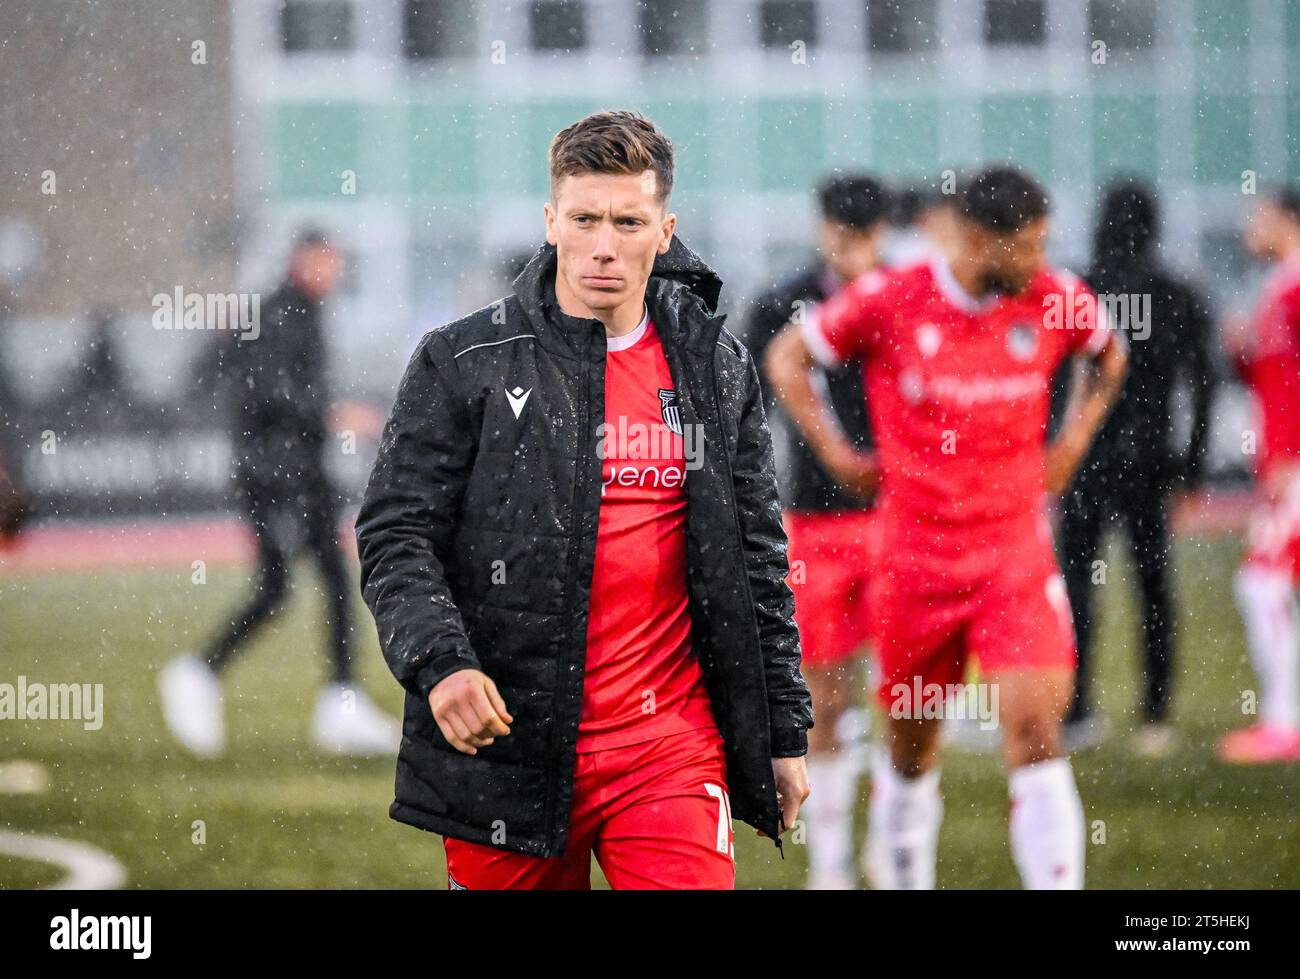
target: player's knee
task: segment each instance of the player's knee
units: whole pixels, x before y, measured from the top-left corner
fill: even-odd
[[[1034,710],[1004,720],[1003,740],[1005,753],[1012,764],[1021,765],[1056,757],[1061,754],[1059,721],[1052,712],[1045,710]]]
[[[844,712],[835,705],[817,702],[814,695],[816,723],[807,733],[809,752],[814,754],[832,752],[840,749],[842,740],[839,735],[839,728]]]
[[[912,755],[902,758],[893,758],[893,768],[903,779],[914,780],[925,774],[929,768],[928,759],[917,755]]]
[[[838,751],[841,746],[833,727],[821,729],[815,726],[808,731],[808,750],[810,755],[825,754]],[[820,724],[822,719],[818,718]]]
[[[931,768],[937,754],[940,725],[914,726],[902,732],[892,732],[889,754],[892,768],[905,778],[917,778]]]

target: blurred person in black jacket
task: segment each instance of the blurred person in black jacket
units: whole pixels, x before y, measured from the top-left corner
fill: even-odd
[[[283,606],[289,588],[289,561],[301,547],[307,551],[323,578],[329,627],[332,679],[319,694],[313,720],[313,736],[318,746],[333,753],[364,755],[392,754],[401,738],[396,720],[380,711],[354,681],[351,648],[350,602],[354,591],[337,535],[340,512],[339,495],[327,473],[324,458],[331,405],[327,379],[326,344],[321,323],[321,304],[337,283],[343,268],[342,254],[320,233],[310,229],[300,234],[292,250],[286,278],[262,306],[256,329],[223,338],[219,364],[232,399],[232,436],[238,494],[258,542],[259,568],[255,593],[199,654],[184,653],[166,667],[159,678],[165,717],[174,736],[193,753],[204,756],[220,755],[225,743],[220,676],[243,644]]]
[[[792,427],[791,470],[779,487],[784,506],[797,622],[803,649],[803,669],[820,723],[809,732],[808,777],[818,785],[817,798],[810,797],[804,811],[809,827],[809,889],[852,889],[856,884],[852,861],[852,817],[857,797],[857,767],[837,733],[838,722],[854,704],[854,696],[864,685],[854,674],[870,632],[865,580],[876,559],[872,504],[841,487],[826,471]],[[762,364],[771,339],[790,321],[878,265],[889,209],[885,187],[870,176],[847,174],[828,177],[819,188],[819,255],[805,267],[791,274],[758,299],[751,310],[744,339],[756,362]],[[821,389],[845,432],[861,450],[872,446],[860,363],[818,373]],[[768,415],[780,411],[769,383],[764,391]]]
[[[25,424],[26,407],[9,381],[4,361],[0,359],[0,551],[13,542],[32,515],[33,501],[26,487],[21,469]],[[0,335],[8,323],[8,304],[5,293],[0,292]]]
[[[82,358],[69,379],[64,395],[67,416],[74,424],[108,431],[119,425],[131,410],[126,380],[118,350],[118,311],[110,307],[100,306],[92,310],[89,317],[86,342]]]
[[[1104,196],[1095,233],[1093,263],[1085,279],[1100,296],[1128,297],[1128,322],[1112,324],[1125,331],[1130,347],[1130,369],[1119,400],[1102,428],[1063,503],[1061,551],[1078,640],[1078,670],[1074,700],[1066,721],[1066,742],[1077,749],[1098,741],[1104,733],[1091,701],[1091,656],[1094,614],[1094,585],[1106,583],[1107,571],[1097,558],[1103,531],[1119,519],[1125,525],[1140,584],[1145,673],[1142,721],[1133,745],[1141,754],[1160,755],[1171,749],[1174,733],[1168,722],[1174,661],[1175,623],[1169,567],[1171,545],[1166,506],[1174,490],[1190,490],[1200,482],[1207,443],[1213,372],[1210,356],[1211,312],[1204,298],[1162,266],[1156,254],[1158,211],[1154,192],[1137,181],[1124,180],[1110,186]],[[1176,387],[1181,377],[1191,400],[1191,438],[1184,454],[1170,445]]]

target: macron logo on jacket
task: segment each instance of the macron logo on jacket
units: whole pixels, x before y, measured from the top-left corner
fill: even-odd
[[[521,387],[516,386],[513,391],[506,391],[507,398],[509,402],[515,417],[518,419],[525,404],[531,392],[531,388],[525,392]]]

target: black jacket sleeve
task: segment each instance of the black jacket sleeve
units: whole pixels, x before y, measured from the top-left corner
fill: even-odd
[[[754,359],[746,353],[742,366],[745,388],[738,427],[737,449],[732,472],[737,510],[742,533],[748,583],[758,625],[767,690],[773,757],[801,756],[807,752],[807,729],[813,726],[811,696],[800,670],[800,640],[794,620],[794,598],[786,579],[788,572],[787,545],[776,481],[772,442],[764,411],[761,389]]]
[[[363,596],[376,621],[383,654],[396,679],[423,700],[440,680],[459,669],[481,668],[469,642],[460,611],[455,604],[447,576],[452,540],[477,446],[464,407],[455,394],[454,364],[444,340],[436,331],[427,335],[408,363],[384,432],[356,524]]]

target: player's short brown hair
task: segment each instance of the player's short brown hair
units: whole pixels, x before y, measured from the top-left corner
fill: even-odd
[[[550,178],[552,200],[559,181],[564,177],[584,173],[621,174],[641,174],[650,169],[655,175],[657,196],[662,206],[666,206],[672,188],[674,161],[673,147],[666,135],[651,121],[638,113],[629,111],[607,111],[589,115],[560,131],[552,140],[549,151]]]

